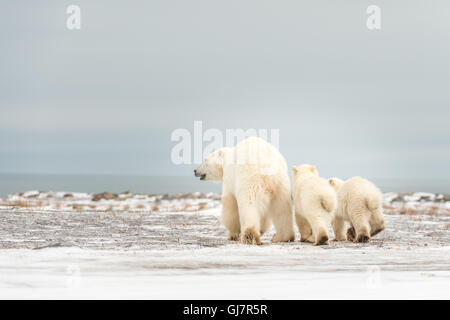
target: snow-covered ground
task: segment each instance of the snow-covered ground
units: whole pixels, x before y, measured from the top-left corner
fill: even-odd
[[[385,194],[386,229],[367,244],[356,244],[348,242],[333,242],[328,246],[316,246],[298,242],[279,244],[270,244],[271,232],[263,236],[264,246],[245,246],[227,240],[227,232],[220,223],[220,199],[214,194],[196,194],[149,196],[128,194],[118,195],[102,195],[30,192],[0,200],[0,298],[66,298],[233,299],[374,298],[450,298],[450,221],[448,196],[431,194]]]

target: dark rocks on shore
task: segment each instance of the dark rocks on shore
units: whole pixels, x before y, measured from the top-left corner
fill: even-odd
[[[103,192],[105,193],[95,194],[92,197],[92,201],[99,201],[104,199],[105,200],[112,200],[118,198],[118,195],[116,194],[111,193],[107,192]]]

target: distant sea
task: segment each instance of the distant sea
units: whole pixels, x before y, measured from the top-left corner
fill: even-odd
[[[0,197],[4,197],[10,194],[32,190],[47,191],[62,191],[79,192],[98,193],[106,191],[116,193],[127,191],[143,194],[171,193],[192,192],[213,192],[220,193],[222,184],[218,183],[200,181],[193,176],[131,176],[109,175],[70,175],[36,174],[0,174]],[[443,193],[450,194],[450,180],[402,180],[372,179],[383,192],[416,192],[420,191],[424,192]]]

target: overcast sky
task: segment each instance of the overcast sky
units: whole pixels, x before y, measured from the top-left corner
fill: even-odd
[[[290,164],[315,163],[323,176],[365,176],[371,178],[407,178],[450,179],[450,4],[449,0],[423,1],[334,1],[262,0],[42,1],[7,0],[1,3],[0,18],[0,172],[39,173],[190,174],[194,165],[177,166],[171,163],[170,152],[175,143],[169,139],[172,131],[180,127],[193,131],[194,120],[202,120],[204,128],[232,129],[237,128],[280,129],[280,150]],[[366,28],[366,9],[372,3],[381,7],[382,30],[371,31]],[[66,7],[74,3],[81,7],[81,30],[69,31],[66,27]]]

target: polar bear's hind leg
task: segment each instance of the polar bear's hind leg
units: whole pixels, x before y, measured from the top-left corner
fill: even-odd
[[[315,223],[311,224],[311,226],[313,230],[314,240],[314,245],[327,245],[330,243],[328,242],[329,238],[328,233],[326,228],[320,221]]]
[[[260,222],[261,227],[260,229],[260,233],[261,237],[264,233],[266,233],[268,229],[269,229],[271,225],[271,221],[268,215],[266,213],[261,219],[261,224]]]
[[[300,234],[301,238],[300,239],[301,242],[308,242],[308,238],[309,240],[312,236],[312,230],[310,225],[308,221],[298,213],[296,211],[295,217],[296,221]]]
[[[352,215],[352,224],[353,224],[356,235],[355,236],[354,242],[358,242],[362,243],[369,242],[370,238],[370,225],[368,220],[369,220],[370,213],[369,213],[364,210],[361,210],[356,212],[356,213]]]
[[[347,231],[347,240],[353,242],[355,239],[356,235],[355,228],[352,226],[350,226]]]
[[[262,242],[261,242],[259,233],[254,229],[254,228],[250,227],[246,229],[245,230],[242,234],[241,239],[241,243],[243,244],[262,245]]]
[[[260,219],[259,215],[258,210],[254,204],[245,204],[243,205],[238,205],[239,209],[239,217],[241,229],[242,230],[241,237],[241,244],[255,244],[259,245],[262,244],[260,237]]]
[[[272,242],[290,242],[295,240],[295,234],[293,226],[293,219],[292,204],[290,194],[288,194],[285,196],[280,195],[273,199],[269,209],[269,213],[270,215],[276,230],[276,233],[272,239]]]

